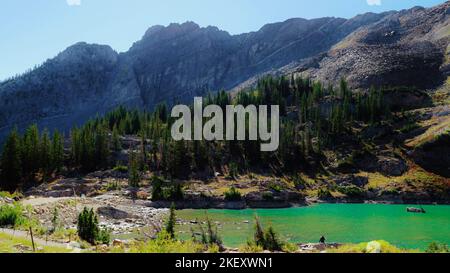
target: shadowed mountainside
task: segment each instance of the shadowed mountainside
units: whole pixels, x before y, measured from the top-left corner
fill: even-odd
[[[335,18],[305,19],[291,19],[284,22],[266,25],[256,32],[233,36],[215,27],[202,28],[191,22],[151,27],[140,40],[133,45],[128,52],[118,54],[108,46],[79,43],[72,46],[34,70],[0,83],[0,136],[6,134],[15,124],[22,128],[33,122],[45,127],[65,129],[81,123],[96,114],[102,114],[119,105],[150,109],[158,103],[190,102],[194,96],[203,95],[209,91],[240,89],[265,73],[305,73],[316,79],[334,83],[345,76],[353,88],[366,88],[372,85],[414,85],[420,87],[435,86],[442,82],[448,67],[443,64],[446,49],[449,39],[449,17],[450,3],[446,3],[431,9],[415,8],[398,12],[388,12],[380,14],[367,13],[350,19]]]

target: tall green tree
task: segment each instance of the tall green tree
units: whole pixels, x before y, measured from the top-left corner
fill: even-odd
[[[64,149],[63,136],[56,130],[53,135],[52,139],[51,152],[51,165],[52,171],[60,172],[64,164]]]
[[[112,147],[114,151],[120,151],[122,149],[121,144],[119,133],[117,128],[118,127],[114,125],[112,133]]]
[[[39,150],[40,162],[40,167],[44,176],[44,180],[51,172],[52,163],[51,160],[51,144],[48,130],[44,130],[44,131],[41,138]]]
[[[168,220],[166,225],[166,229],[165,229],[167,233],[173,240],[175,237],[175,230],[176,220],[175,209],[175,205],[176,204],[172,203]]]
[[[131,154],[130,152],[129,165],[129,184],[130,186],[135,188],[139,187],[141,180],[141,176],[139,170],[139,165],[137,157],[135,153],[133,151]]]
[[[5,190],[12,191],[16,190],[19,186],[22,177],[21,154],[21,143],[19,135],[15,128],[8,137],[5,143],[1,159],[1,176],[0,187]]]
[[[22,149],[21,154],[23,173],[26,179],[30,180],[34,180],[35,174],[39,171],[40,165],[40,142],[38,126],[35,124],[27,128],[24,135]]]

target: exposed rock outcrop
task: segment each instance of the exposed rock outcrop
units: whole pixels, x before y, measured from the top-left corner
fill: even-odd
[[[416,162],[424,168],[447,178],[450,178],[450,131],[449,131],[438,136],[433,140],[423,144],[418,147],[412,152],[412,156]]]
[[[379,172],[387,176],[400,176],[404,174],[408,169],[408,167],[404,161],[400,159],[396,158],[388,157],[380,157],[378,160]]]
[[[341,175],[343,176],[338,176],[333,178],[333,180],[337,185],[342,186],[353,186],[362,187],[366,186],[369,182],[369,179],[366,177],[351,175]]]
[[[450,3],[447,2],[441,5],[428,9],[417,7],[390,14],[374,23],[360,28],[335,46],[313,66],[303,64],[297,67],[288,69],[288,71],[297,71],[327,82],[336,83],[343,77],[348,79],[350,86],[365,89],[373,85],[378,86],[415,86],[421,88],[427,88],[439,85],[445,78],[445,71],[442,67],[447,46],[450,40],[449,30],[450,26],[448,11]]]

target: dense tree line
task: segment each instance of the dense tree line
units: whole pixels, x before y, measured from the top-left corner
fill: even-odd
[[[79,167],[85,171],[92,171],[107,167],[109,163],[109,156],[111,148],[110,146],[111,140],[108,134],[106,127],[96,121],[94,122],[90,122],[80,129],[76,128],[71,131],[71,159],[74,166]]]
[[[63,136],[56,130],[51,138],[47,129],[40,133],[36,124],[27,128],[23,135],[20,135],[17,129],[14,129],[8,137],[4,145],[1,158],[1,165],[0,184],[1,188],[8,190],[15,190],[21,185],[28,185],[47,180],[52,175],[61,171],[64,164],[64,151]]]
[[[139,172],[149,170],[167,179],[179,178],[183,179],[195,174],[221,172],[234,172],[233,176],[251,169],[288,172],[307,167],[310,159],[320,157],[322,150],[334,145],[338,135],[350,133],[351,122],[358,121],[372,123],[389,114],[387,107],[383,105],[383,91],[373,88],[366,92],[354,93],[343,79],[338,88],[298,77],[267,77],[260,80],[255,88],[243,91],[234,96],[222,91],[215,94],[210,93],[205,96],[203,106],[214,104],[221,106],[225,110],[226,105],[280,105],[281,122],[280,133],[280,145],[278,151],[267,153],[260,152],[260,141],[174,141],[170,135],[170,129],[173,122],[167,104],[158,105],[152,112],[132,110],[120,107],[101,117],[94,118],[81,127],[72,129],[70,133],[70,156],[64,161],[63,137],[57,131],[50,137],[47,129],[40,134],[36,125],[30,126],[22,137],[15,129],[9,136],[3,149],[1,165],[2,188],[15,189],[19,184],[35,180],[38,173],[45,177],[61,171],[64,162],[69,168],[85,172],[114,167],[115,162],[111,158],[111,154],[122,149],[121,137],[128,135],[139,136],[140,144],[131,148],[129,171],[131,184],[135,186],[139,185]]]

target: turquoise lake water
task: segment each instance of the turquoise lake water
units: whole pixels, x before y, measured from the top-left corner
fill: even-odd
[[[375,240],[385,240],[396,246],[411,249],[425,249],[430,242],[438,242],[450,245],[450,206],[422,206],[428,212],[424,214],[406,213],[407,205],[359,204],[321,204],[308,207],[281,209],[214,210],[183,210],[177,212],[177,216],[182,219],[203,221],[206,217],[206,213],[211,220],[218,223],[218,230],[226,246],[237,247],[244,244],[248,239],[252,237],[254,224],[254,215],[257,214],[266,226],[271,224],[284,240],[297,243],[304,242],[317,242],[322,235],[326,237],[328,242],[351,243],[357,243]],[[191,225],[185,225],[178,228],[187,236],[190,232]]]

